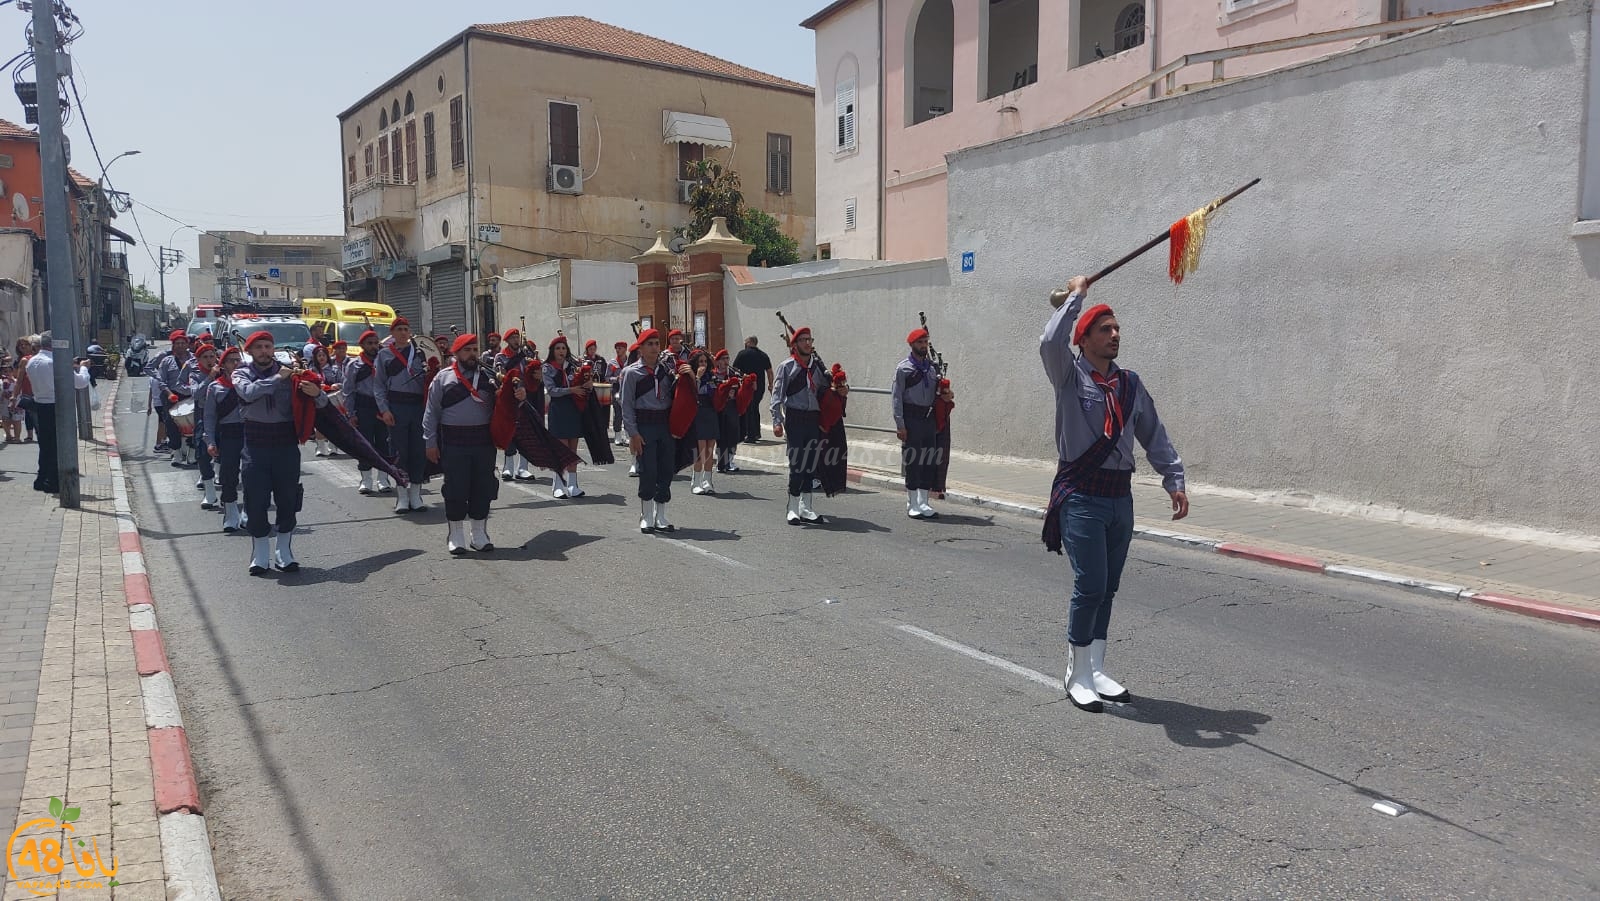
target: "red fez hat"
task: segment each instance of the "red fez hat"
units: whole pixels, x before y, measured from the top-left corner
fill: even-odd
[[[681,338],[685,335],[680,329],[673,329],[669,331],[668,336],[669,341],[674,336]]]
[[[658,330],[654,328],[649,328],[640,333],[634,347],[641,347],[648,340],[653,338],[659,340],[661,336]]]
[[[250,349],[257,342],[263,340],[273,342],[274,339],[271,333],[265,330],[260,330],[250,335],[244,345],[246,350]]]
[[[362,333],[358,339],[358,343],[364,343],[369,337],[373,338],[377,338],[378,336],[375,330],[369,329]]]
[[[478,341],[475,334],[468,333],[457,336],[450,346],[452,356],[458,353],[464,348],[477,345]]]
[[[514,336],[520,337],[520,331],[515,328],[510,328],[503,333],[502,338],[507,341]]]
[[[333,343],[332,349],[336,349],[343,348],[348,349],[348,341],[340,340]]]
[[[219,360],[225,361],[230,355],[235,356],[240,356],[241,354],[240,348],[236,346],[231,346],[224,349],[221,353]]]
[[[1103,316],[1114,315],[1112,308],[1104,304],[1100,304],[1089,309],[1081,315],[1074,330],[1073,341],[1074,345],[1081,345],[1085,336],[1092,327],[1095,321]]]
[[[628,347],[628,342],[621,340],[619,340],[614,343],[614,348],[618,347],[622,347],[624,348]]]
[[[729,353],[727,349],[719,349],[714,356],[714,361],[728,357]]]
[[[908,334],[907,339],[908,345],[913,344],[917,341],[927,339],[929,336],[928,330],[924,328],[917,328]]]
[[[213,352],[217,350],[214,344],[207,342],[200,342],[197,346],[196,350],[198,354],[203,354],[207,352]]]
[[[549,342],[547,349],[552,350],[557,344],[568,345],[568,339],[563,335],[558,335]]]
[[[187,335],[182,329],[172,331],[169,335],[169,341],[175,342],[179,340],[187,340]]]
[[[593,339],[588,339],[585,343],[584,347],[586,351],[590,348],[597,348],[597,341]]]
[[[411,326],[408,319],[402,316],[398,316],[390,323],[391,329],[403,326],[409,329]]]
[[[791,344],[803,337],[808,337],[812,334],[809,327],[801,327],[795,331],[791,337],[790,342]]]

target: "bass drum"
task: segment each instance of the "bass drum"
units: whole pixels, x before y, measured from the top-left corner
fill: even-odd
[[[414,345],[421,349],[427,359],[442,367],[443,355],[441,350],[437,343],[432,337],[419,334],[415,334],[412,340]]]
[[[171,408],[170,417],[183,436],[193,436],[195,429],[195,402],[193,398],[183,398]]]

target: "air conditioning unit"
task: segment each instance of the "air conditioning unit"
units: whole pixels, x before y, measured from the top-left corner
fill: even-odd
[[[574,166],[551,164],[549,168],[547,179],[547,188],[550,193],[578,195],[583,193],[583,177],[580,167]]]
[[[678,188],[678,203],[687,204],[691,202],[693,190],[697,182],[690,180],[680,180],[677,182]]]

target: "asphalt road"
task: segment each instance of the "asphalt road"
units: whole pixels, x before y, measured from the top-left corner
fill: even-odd
[[[222,885],[229,898],[850,897],[1591,897],[1600,891],[1600,636],[1576,628],[1136,541],[1114,619],[1109,665],[1136,699],[1097,717],[1072,708],[1053,679],[1062,671],[1069,565],[1041,547],[1036,521],[949,506],[937,523],[906,520],[900,495],[858,490],[817,504],[828,524],[804,529],[783,524],[782,479],[762,470],[720,477],[723,494],[702,499],[675,485],[675,538],[642,536],[625,467],[587,474],[588,499],[556,502],[540,489],[504,488],[491,522],[497,554],[450,559],[434,484],[427,514],[396,517],[390,499],[357,496],[353,462],[305,457],[307,496],[297,548],[304,570],[264,580],[245,577],[249,540],[220,534],[220,516],[199,510],[193,475],[142,454],[154,425],[127,409],[143,380],[123,380],[117,423],[159,612],[207,805]],[[1389,799],[1412,811],[1396,819],[1371,808]]]

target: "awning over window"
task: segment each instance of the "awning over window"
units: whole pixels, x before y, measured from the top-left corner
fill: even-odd
[[[664,143],[686,143],[720,147],[733,147],[731,129],[727,122],[720,118],[673,111],[664,111]]]

